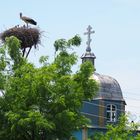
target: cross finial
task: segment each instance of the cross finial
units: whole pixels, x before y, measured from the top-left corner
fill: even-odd
[[[87,29],[87,32],[84,33],[84,35],[88,35],[88,39],[86,43],[87,45],[86,51],[90,52],[91,51],[90,44],[92,40],[90,37],[91,34],[95,33],[95,31],[91,31],[92,27],[89,25]]]

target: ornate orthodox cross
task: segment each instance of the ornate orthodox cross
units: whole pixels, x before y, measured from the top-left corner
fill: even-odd
[[[88,35],[88,39],[86,43],[87,45],[87,49],[85,50],[90,51],[91,51],[90,44],[92,40],[91,37],[90,39],[91,34],[95,33],[95,31],[91,31],[92,27],[89,25],[87,29],[87,32],[84,33],[84,35]]]

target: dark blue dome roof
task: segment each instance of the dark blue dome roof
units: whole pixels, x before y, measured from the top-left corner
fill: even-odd
[[[99,90],[97,96],[96,95],[95,99],[104,99],[115,100],[119,100],[124,101],[121,89],[119,83],[113,78],[109,76],[103,75],[96,73],[93,74],[93,79],[95,79],[99,84]]]

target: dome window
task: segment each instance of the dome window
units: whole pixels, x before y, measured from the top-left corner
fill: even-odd
[[[116,110],[117,110],[115,105],[111,104],[110,104],[108,105],[107,106],[107,121],[110,122],[116,122]]]

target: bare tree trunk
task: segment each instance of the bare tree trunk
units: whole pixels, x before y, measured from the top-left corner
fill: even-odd
[[[45,130],[42,130],[41,139],[42,140],[46,140],[46,134]]]
[[[35,131],[34,130],[35,128],[33,126],[32,131],[32,139],[30,140],[35,140]]]

